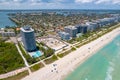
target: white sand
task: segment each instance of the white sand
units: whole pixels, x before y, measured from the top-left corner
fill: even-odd
[[[81,47],[76,50],[77,51],[72,52],[66,56],[62,58],[59,60],[58,60],[51,64],[46,66],[43,68],[39,70],[24,78],[21,80],[61,80],[67,76],[65,75],[67,75],[72,71],[79,65],[87,59],[97,51],[107,44],[111,41],[119,34],[120,34],[120,28],[118,28],[112,31],[113,32],[108,33],[101,37]],[[57,66],[53,66],[53,64],[57,64]],[[51,72],[52,71],[54,72]]]

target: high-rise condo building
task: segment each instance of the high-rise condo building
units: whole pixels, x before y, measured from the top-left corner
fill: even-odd
[[[77,33],[77,28],[74,26],[69,25],[71,26],[66,26],[64,29],[66,33],[69,33],[72,38],[75,38]]]
[[[22,39],[25,49],[29,52],[35,51],[36,49],[36,43],[35,38],[34,31],[30,26],[26,26],[21,28],[21,33]]]

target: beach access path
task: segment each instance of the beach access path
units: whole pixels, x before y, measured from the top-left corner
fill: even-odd
[[[113,40],[116,36],[120,34],[120,28],[117,28],[112,31],[93,41],[85,45],[84,45],[76,50],[77,51],[74,51],[62,58],[56,61],[51,64],[47,65],[41,69],[35,72],[34,72],[31,74],[22,79],[23,80],[62,80],[76,68],[87,59],[94,54],[100,49],[107,44]]]

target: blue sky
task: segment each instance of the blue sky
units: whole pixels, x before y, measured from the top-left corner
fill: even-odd
[[[0,9],[120,9],[120,0],[0,0]]]

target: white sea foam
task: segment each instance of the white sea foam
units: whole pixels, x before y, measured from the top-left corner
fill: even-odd
[[[116,46],[120,46],[120,43],[119,42],[115,43],[118,45]]]
[[[105,80],[112,80],[112,73],[114,70],[115,69],[111,66],[107,69],[109,70],[105,73],[107,74]]]
[[[118,57],[120,57],[120,51],[118,54]]]
[[[85,78],[85,80],[88,80],[88,78]]]
[[[113,62],[109,62],[110,65],[113,66],[114,66],[114,63]],[[113,61],[114,61],[114,60],[113,59]]]

